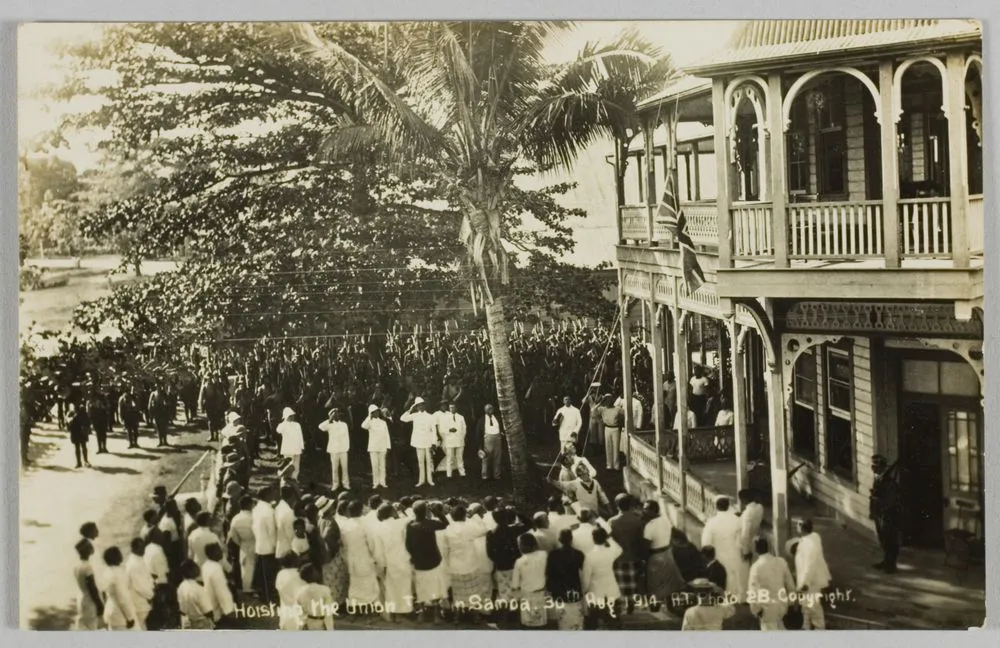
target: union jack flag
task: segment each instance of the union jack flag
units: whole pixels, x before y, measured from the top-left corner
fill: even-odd
[[[693,242],[687,230],[686,218],[680,206],[677,193],[674,186],[674,177],[672,170],[668,167],[665,180],[665,188],[656,215],[657,222],[666,225],[670,228],[680,247],[682,272],[684,280],[689,294],[696,292],[705,282],[705,275],[698,261]]]

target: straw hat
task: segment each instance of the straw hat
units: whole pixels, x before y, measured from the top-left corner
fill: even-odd
[[[376,405],[372,404],[368,406],[368,413],[370,414],[376,411],[379,411],[379,407]]]
[[[414,401],[413,405],[415,406],[425,404],[425,400],[421,397],[417,396]]]
[[[283,409],[282,416],[283,420],[287,420],[290,417],[295,415],[295,411],[290,407],[286,407]]]
[[[231,424],[241,419],[240,414],[234,411],[230,411],[227,415],[226,419],[227,423]]]

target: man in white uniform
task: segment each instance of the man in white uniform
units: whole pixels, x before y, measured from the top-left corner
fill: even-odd
[[[326,450],[330,457],[331,471],[331,490],[337,490],[342,487],[346,490],[350,490],[350,483],[348,465],[348,456],[350,448],[350,440],[348,424],[342,420],[341,411],[337,408],[332,408],[328,415],[328,420],[319,425],[319,429],[327,433],[328,437]]]
[[[446,475],[449,479],[456,468],[461,476],[465,476],[464,454],[467,429],[464,417],[458,413],[455,403],[449,403],[447,412],[439,415],[438,422],[438,433],[446,454]]]
[[[582,416],[579,409],[574,406],[569,396],[563,397],[563,406],[557,412],[551,424],[558,425],[558,431],[560,446],[570,443],[576,443],[582,424]]]
[[[400,421],[404,423],[412,423],[411,441],[410,445],[415,449],[418,465],[418,478],[417,487],[427,484],[434,485],[433,476],[433,467],[431,455],[431,449],[437,442],[435,420],[432,414],[427,413],[424,399],[418,396],[409,410],[400,416]]]
[[[299,471],[304,444],[303,436],[300,424],[295,421],[295,411],[291,408],[285,407],[282,414],[283,421],[277,426],[276,431],[281,438],[280,453],[283,457],[290,457],[293,465],[293,478],[297,479]]]
[[[729,498],[721,496],[716,499],[716,507],[717,513],[707,521],[704,527],[701,540],[701,547],[710,546],[714,547],[717,561],[726,569],[726,591],[735,596],[741,601],[745,595],[745,585],[742,568],[743,556],[741,549],[741,525],[739,517],[731,510]]]
[[[382,413],[377,405],[371,404],[368,409],[368,417],[361,424],[362,429],[369,433],[368,450],[370,456],[372,473],[372,488],[387,487],[386,480],[386,454],[390,448],[390,438],[387,424],[382,418]]]

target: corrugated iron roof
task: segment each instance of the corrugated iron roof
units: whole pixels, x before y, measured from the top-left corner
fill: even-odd
[[[639,102],[637,106],[640,109],[657,104],[667,99],[682,98],[688,96],[700,94],[703,92],[711,92],[712,84],[711,79],[685,75],[669,85],[662,91]]]
[[[974,20],[944,19],[878,19],[834,20],[811,19],[807,20],[771,20],[749,21],[737,30],[726,47],[718,52],[685,68],[689,73],[696,74],[736,64],[826,53],[931,41],[955,37],[981,37],[982,31],[981,22]]]

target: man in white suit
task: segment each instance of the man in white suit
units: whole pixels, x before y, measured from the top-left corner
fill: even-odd
[[[823,551],[821,537],[813,529],[812,521],[808,519],[798,521],[799,537],[789,542],[795,557],[795,570],[796,584],[802,600],[803,629],[825,629],[825,617],[822,605],[822,590],[829,586],[832,577]]]
[[[742,601],[745,594],[745,587],[744,576],[742,568],[743,556],[741,549],[741,525],[740,518],[730,509],[730,502],[727,497],[721,496],[716,499],[716,507],[717,513],[707,521],[703,530],[701,541],[702,547],[709,546],[714,547],[717,561],[726,569],[726,591]]]
[[[461,476],[465,476],[464,454],[467,429],[464,417],[458,413],[456,405],[453,401],[448,406],[448,411],[438,416],[438,433],[446,454],[446,475],[449,479],[456,468]]]
[[[749,570],[748,593],[748,600],[751,612],[759,618],[761,630],[784,630],[783,618],[787,611],[789,595],[795,591],[795,583],[788,565],[784,558],[769,553],[769,544],[767,538],[759,537],[754,540],[754,549],[758,557]]]

